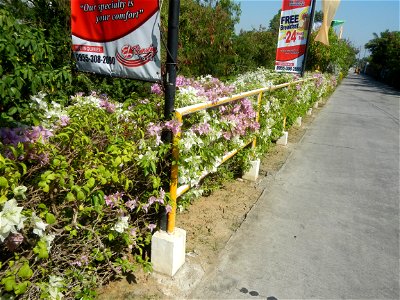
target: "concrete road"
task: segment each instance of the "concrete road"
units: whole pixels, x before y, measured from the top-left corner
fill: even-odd
[[[217,268],[205,276],[189,298],[223,299],[399,299],[399,97],[400,93],[361,76],[351,74],[342,83],[319,114],[272,184],[264,193],[223,251]]]

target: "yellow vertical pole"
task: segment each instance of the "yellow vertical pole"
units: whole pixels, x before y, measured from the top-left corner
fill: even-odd
[[[256,120],[254,121],[259,122],[260,116],[261,107],[262,99],[263,92],[261,92],[258,94],[257,101],[257,107]],[[256,146],[256,136],[253,140],[252,145],[253,150]]]
[[[181,135],[180,131],[175,135],[173,136],[172,151],[172,164],[171,169],[170,188],[171,210],[168,214],[167,225],[167,233],[172,234],[174,233],[176,219],[177,201],[178,176],[178,171],[179,149],[179,142]],[[175,112],[175,117],[178,122],[182,125],[182,116],[179,112]]]
[[[283,130],[285,130],[286,124],[286,115],[284,115],[283,126]]]

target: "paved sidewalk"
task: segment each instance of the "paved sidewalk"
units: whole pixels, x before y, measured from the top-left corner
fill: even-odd
[[[189,298],[223,299],[399,299],[399,93],[367,78],[351,74],[342,83],[319,114],[272,184],[266,190],[248,215],[245,221],[228,243],[222,253],[218,267],[205,277]]]

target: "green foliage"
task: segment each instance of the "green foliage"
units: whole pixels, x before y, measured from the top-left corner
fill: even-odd
[[[8,122],[18,121],[27,119],[30,114],[30,95],[35,94],[42,90],[49,90],[60,89],[63,85],[71,82],[71,75],[68,67],[55,68],[52,65],[55,59],[53,52],[53,46],[47,40],[45,36],[44,30],[24,21],[19,21],[6,10],[0,8],[0,99],[1,105],[0,107],[1,119],[0,125],[4,126]]]
[[[327,72],[337,74],[342,73],[345,77],[350,67],[356,62],[356,49],[351,45],[350,41],[339,39],[334,31],[331,27],[329,30],[329,46],[317,41],[314,41],[317,32],[315,32],[311,35],[311,39],[309,47],[308,57],[306,67],[307,70],[318,70],[322,72]]]
[[[232,40],[234,37],[234,25],[239,21],[240,9],[238,4],[231,0],[211,1],[182,0],[180,8],[179,37],[179,66],[181,73],[190,76],[196,76],[205,74],[209,74],[220,77],[230,75],[234,66],[234,59],[235,55]],[[168,6],[164,2],[164,7],[162,16],[163,34],[166,38],[167,16]]]
[[[0,257],[2,264],[0,271],[2,289],[16,295],[23,294],[28,298],[34,295],[39,286],[44,298],[62,292],[64,286],[73,286],[65,295],[92,295],[95,287],[115,277],[132,272],[140,265],[147,270],[151,269],[147,253],[152,231],[157,220],[159,208],[168,204],[160,186],[167,178],[165,158],[169,152],[169,144],[157,144],[149,138],[146,129],[150,122],[159,120],[162,116],[158,99],[148,100],[128,99],[123,106],[114,104],[93,94],[86,97],[79,95],[72,98],[74,104],[64,109],[68,116],[68,124],[57,123],[49,140],[39,140],[34,143],[21,141],[16,148],[10,144],[0,144],[0,164],[1,204],[14,197],[23,204],[21,216],[19,206],[15,208],[19,222],[24,222],[23,235],[9,234],[1,245]],[[8,264],[21,265],[10,270]],[[32,270],[38,270],[33,276]],[[18,254],[16,259],[13,253]]]
[[[243,31],[234,39],[235,43],[234,44],[236,56],[235,60],[236,72],[241,73],[253,70],[259,67],[273,68],[275,63],[276,43],[275,39],[276,37],[272,32],[261,27],[258,30],[254,29],[251,31]]]
[[[372,75],[383,80],[388,83],[400,89],[399,77],[400,79],[400,31],[395,31],[389,32],[387,29],[385,32],[381,32],[379,37],[375,32],[374,39],[370,40],[364,47],[371,52],[370,61],[367,72]]]

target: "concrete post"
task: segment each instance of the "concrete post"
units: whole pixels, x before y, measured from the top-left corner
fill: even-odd
[[[287,145],[288,141],[288,132],[286,131],[284,131],[283,134],[276,142],[277,145],[283,145],[283,146]]]
[[[260,163],[260,159],[256,159],[258,160],[251,161],[251,168],[245,173],[244,173],[242,177],[243,179],[255,182],[257,180],[259,173]]]
[[[301,127],[302,121],[302,117],[297,117],[295,122],[295,126],[297,127]]]
[[[171,276],[174,276],[179,269],[185,262],[186,235],[186,231],[182,229],[175,227],[174,233],[170,234],[164,231],[158,231],[153,235],[151,243],[151,259],[153,270],[159,273]]]

